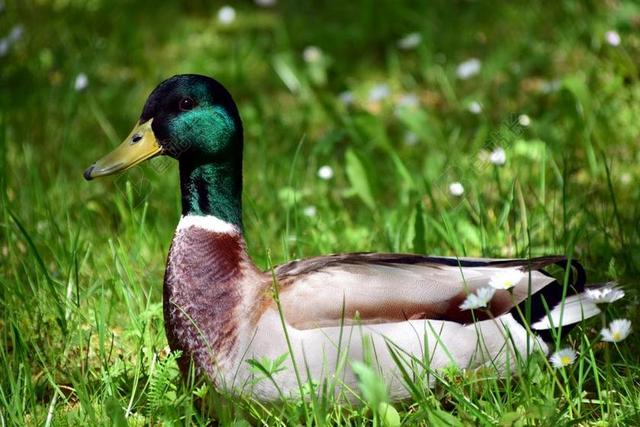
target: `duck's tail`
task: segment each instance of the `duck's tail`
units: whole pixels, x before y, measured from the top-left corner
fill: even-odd
[[[587,296],[585,292],[572,295],[567,297],[562,301],[554,306],[547,315],[533,323],[530,327],[534,330],[551,330],[555,328],[573,325],[581,321],[595,316],[601,313],[597,305]]]
[[[584,268],[579,262],[562,257],[547,257],[532,260],[534,267],[544,274],[549,275],[543,268],[554,264],[564,269],[565,273],[569,269],[567,284],[563,285],[564,281],[555,280],[511,310],[512,315],[521,323],[526,323],[546,341],[550,342],[558,334],[564,335],[576,324],[583,320],[599,315],[601,311],[596,303],[588,294],[590,290],[601,288],[616,288],[616,283],[586,284],[586,274]]]

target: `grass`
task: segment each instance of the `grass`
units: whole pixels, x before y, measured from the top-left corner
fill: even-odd
[[[640,270],[640,204],[638,143],[640,139],[640,8],[633,1],[529,3],[359,1],[315,4],[280,0],[275,8],[261,8],[248,1],[235,3],[237,20],[226,27],[215,20],[218,7],[202,2],[158,5],[154,2],[41,0],[34,2],[7,2],[0,16],[0,37],[19,24],[23,30],[0,59],[0,203],[0,425],[85,425],[208,424],[214,417],[222,424],[394,425],[393,409],[385,412],[385,388],[368,365],[359,366],[364,405],[354,406],[324,398],[269,407],[248,399],[230,399],[195,381],[180,382],[174,354],[168,354],[162,319],[161,290],[165,256],[179,213],[176,164],[159,159],[117,178],[87,184],[81,172],[128,133],[152,87],[174,73],[195,72],[215,76],[234,93],[245,125],[245,227],[251,255],[261,267],[298,257],[340,251],[404,251],[435,254],[507,257],[566,253],[584,262],[591,282],[618,280],[628,296],[607,310],[606,320],[623,316],[638,325],[638,274]],[[575,329],[562,345],[578,349],[578,360],[569,368],[554,370],[538,356],[518,376],[498,381],[491,372],[445,371],[432,391],[421,377],[408,380],[413,399],[393,405],[403,425],[640,425],[639,340],[637,333],[617,345],[598,343],[599,320]],[[456,66],[474,56],[483,62],[479,73],[467,80],[456,77]],[[498,145],[506,150],[507,165],[496,167],[481,157]],[[415,30],[423,39],[415,49],[401,50],[396,41]],[[301,55],[308,45],[321,48],[320,60],[306,64]],[[616,30],[623,40],[618,47],[605,43],[607,30]],[[74,82],[80,72],[88,75],[88,88],[76,92]],[[465,188],[463,197],[452,197],[448,185],[458,180]],[[327,164],[335,174],[329,181],[317,178],[317,170]],[[372,88],[390,95],[379,101],[369,100]],[[256,368],[267,375],[279,366],[265,363]],[[346,90],[355,98],[348,106],[340,98]],[[475,101],[482,109],[477,115],[469,110]]]

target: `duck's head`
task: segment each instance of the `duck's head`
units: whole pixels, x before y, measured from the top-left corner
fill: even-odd
[[[84,177],[88,180],[121,172],[157,155],[166,155],[177,159],[182,166],[187,165],[190,170],[203,164],[232,163],[241,165],[242,157],[242,126],[236,105],[228,91],[218,81],[205,76],[189,74],[171,77],[157,86],[147,99],[138,123],[120,146],[85,170]]]

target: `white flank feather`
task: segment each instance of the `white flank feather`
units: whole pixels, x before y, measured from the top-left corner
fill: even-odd
[[[407,399],[411,396],[397,362],[392,356],[392,352],[396,354],[403,368],[424,373],[429,380],[429,385],[433,386],[442,370],[453,366],[463,369],[476,369],[480,367],[495,369],[499,377],[511,375],[519,370],[517,360],[535,351],[548,352],[548,347],[542,340],[527,334],[526,330],[509,313],[495,318],[464,325],[455,322],[436,320],[412,320],[382,324],[327,327],[304,330],[298,330],[287,325],[287,331],[295,362],[299,366],[302,381],[306,384],[310,379],[319,383],[326,380],[331,388],[350,400],[350,390],[357,388],[357,380],[349,364],[342,361],[361,360],[367,351],[374,351],[378,371],[389,388],[391,400]],[[247,359],[262,360],[275,360],[288,352],[288,346],[277,310],[268,310],[261,318],[253,335],[240,345],[239,358],[234,371],[222,373],[228,378],[227,384],[264,401],[274,401],[279,399],[300,396],[291,358],[286,357],[281,369],[273,377],[279,389],[266,377],[253,377]],[[421,365],[428,359],[428,366]]]

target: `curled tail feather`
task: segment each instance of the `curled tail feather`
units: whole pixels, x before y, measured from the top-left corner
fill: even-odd
[[[512,310],[513,317],[522,324],[527,323],[546,341],[552,341],[553,330],[560,328],[559,332],[563,334],[568,332],[576,323],[600,314],[600,309],[586,294],[586,273],[583,267],[578,261],[561,256],[535,258],[529,261],[529,270],[535,269],[546,275],[552,276],[544,269],[549,266],[556,265],[568,272],[568,280],[565,287],[561,281],[556,280],[528,298]]]

